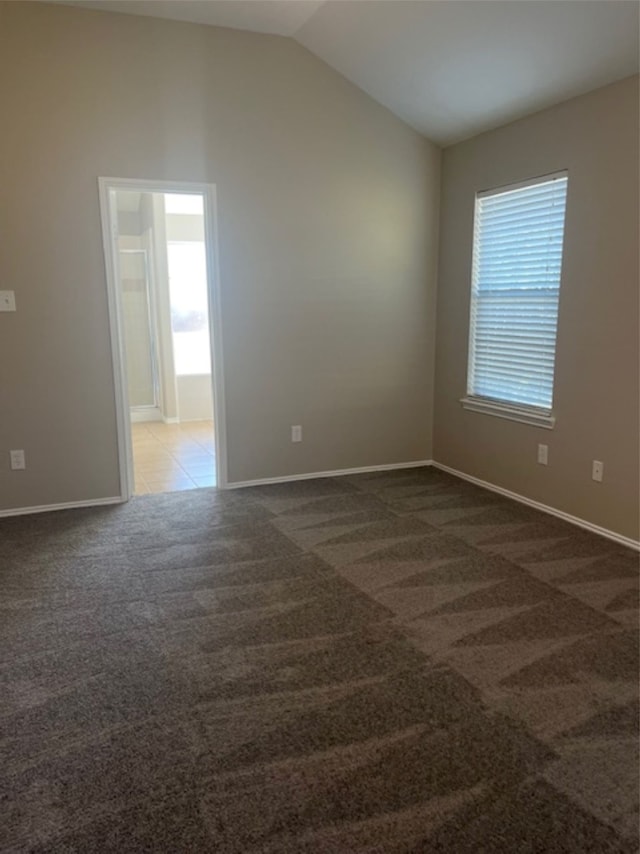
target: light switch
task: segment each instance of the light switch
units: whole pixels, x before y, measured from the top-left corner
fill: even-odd
[[[15,312],[16,310],[15,292],[11,290],[2,290],[0,293],[0,312]]]

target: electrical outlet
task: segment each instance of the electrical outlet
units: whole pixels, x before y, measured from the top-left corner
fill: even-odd
[[[24,470],[26,467],[25,454],[24,450],[10,450],[10,462],[12,470]]]
[[[548,462],[548,445],[544,444],[538,444],[537,461],[539,464],[547,466]]]
[[[16,310],[15,292],[10,290],[2,290],[0,293],[0,312],[15,312]]]
[[[603,482],[603,475],[604,465],[602,461],[592,460],[592,479],[597,482]]]
[[[291,425],[291,442],[295,443],[302,442],[302,425]]]

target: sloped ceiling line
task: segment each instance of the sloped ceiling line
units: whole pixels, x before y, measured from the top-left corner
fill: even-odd
[[[294,39],[432,141],[446,146],[639,72],[640,3],[630,0],[101,0],[47,0],[94,9],[160,17],[286,36]]]

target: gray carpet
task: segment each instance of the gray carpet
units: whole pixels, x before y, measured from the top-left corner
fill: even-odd
[[[0,850],[15,852],[268,852],[428,854],[638,852],[638,554],[430,468],[265,487],[224,493],[207,490],[135,498],[127,505],[7,519],[0,522]]]

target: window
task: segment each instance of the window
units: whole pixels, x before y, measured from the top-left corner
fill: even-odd
[[[560,173],[529,182],[477,194],[475,211],[467,395],[462,401],[465,408],[550,428],[555,424],[552,412],[556,339],[567,185],[567,173]]]
[[[209,374],[211,370],[207,288],[206,258],[205,243],[196,241],[181,242],[169,240],[167,246],[171,319],[175,371],[177,375],[194,375]]]
[[[190,194],[165,193],[165,214],[187,214],[200,216],[204,216],[203,195],[198,193]]]

